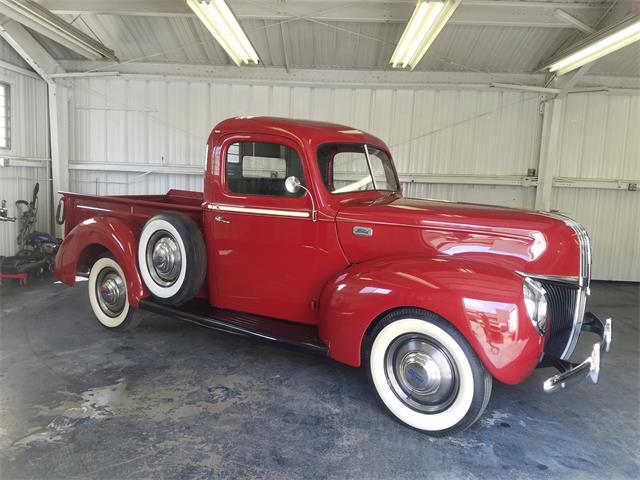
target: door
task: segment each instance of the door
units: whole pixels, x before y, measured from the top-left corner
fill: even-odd
[[[285,190],[285,178],[295,174],[305,186],[305,171],[300,150],[295,144],[281,137],[264,135],[247,141],[246,137],[227,137],[222,143],[220,152],[221,176],[221,187],[214,202],[207,204],[205,218],[209,235],[213,240],[213,248],[210,252],[214,278],[212,282],[213,304],[218,307],[306,323],[315,323],[314,301],[319,287],[314,274],[316,258],[316,224],[311,217],[311,200],[303,189],[293,195]]]

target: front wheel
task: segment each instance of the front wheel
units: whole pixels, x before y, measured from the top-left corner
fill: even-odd
[[[443,436],[459,432],[471,426],[482,414],[489,400],[492,387],[492,379],[462,334],[442,318],[430,312],[416,309],[400,309],[388,314],[378,322],[369,336],[368,347],[365,351],[365,363],[374,387],[380,399],[392,415],[404,424],[433,436]]]
[[[93,265],[90,272],[88,284],[88,290],[90,302],[94,315],[101,325],[110,330],[128,330],[137,326],[140,321],[140,316],[138,310],[130,306],[128,300],[125,275],[122,269],[113,257],[105,256],[98,259]]]

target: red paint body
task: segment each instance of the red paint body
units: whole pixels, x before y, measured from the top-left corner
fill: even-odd
[[[325,189],[315,160],[318,147],[325,143],[363,143],[388,151],[388,147],[374,136],[340,125],[260,117],[231,119],[218,124],[209,137],[203,194],[172,190],[165,195],[100,197],[65,193],[66,237],[58,255],[55,274],[64,282],[73,286],[76,272],[87,268],[92,255],[105,249],[111,251],[126,272],[130,303],[134,306],[148,295],[138,272],[136,252],[140,227],[155,213],[168,210],[180,211],[194,218],[203,230],[208,250],[208,277],[199,296],[208,298],[212,306],[315,325],[332,358],[354,366],[359,366],[363,338],[371,324],[384,313],[400,307],[418,307],[440,314],[462,332],[493,376],[506,384],[523,381],[538,364],[546,339],[537,334],[524,309],[521,273],[567,276],[579,276],[580,247],[574,231],[562,221],[539,213],[497,207],[404,198],[401,193],[367,191],[333,195]],[[287,197],[230,193],[225,183],[225,154],[230,143],[249,140],[276,143],[295,149],[303,165],[305,180],[318,209],[318,219],[232,211],[223,212],[228,224],[213,221],[220,213],[209,208],[214,205],[293,212],[311,212],[309,196]],[[373,228],[372,237],[353,235],[353,226]]]

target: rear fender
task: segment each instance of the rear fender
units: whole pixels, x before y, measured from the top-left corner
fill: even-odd
[[[74,286],[76,274],[78,270],[80,261],[97,250],[106,249],[112,254],[125,273],[128,292],[128,299],[131,306],[137,307],[141,299],[148,296],[137,268],[137,247],[139,232],[128,223],[118,218],[105,216],[88,219],[75,226],[65,238],[57,254],[54,272],[58,279],[67,285]]]
[[[480,359],[493,376],[504,383],[518,383],[526,378],[536,366],[543,350],[545,338],[538,334],[528,316],[523,302],[522,277],[512,271],[487,263],[458,260],[449,256],[430,258],[412,256],[365,262],[346,269],[325,285],[320,302],[319,336],[329,349],[329,355],[334,359],[353,366],[359,366],[364,337],[373,322],[391,310],[404,307],[416,307],[436,313],[454,325],[466,338]]]

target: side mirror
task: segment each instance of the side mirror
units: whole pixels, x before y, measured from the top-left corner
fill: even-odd
[[[293,194],[293,193],[297,193],[302,187],[300,180],[295,176],[290,176],[286,178],[285,183],[285,187],[286,191]]]
[[[298,177],[294,176],[288,176],[285,181],[285,187],[286,191],[293,194],[298,192],[303,189],[307,195],[308,193],[311,203],[312,207],[311,216],[313,222],[317,221],[317,211],[315,205],[314,199],[310,191],[305,187],[301,183]]]

